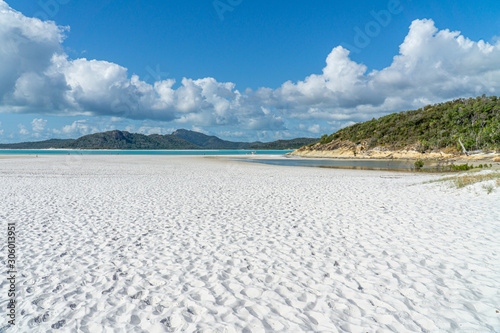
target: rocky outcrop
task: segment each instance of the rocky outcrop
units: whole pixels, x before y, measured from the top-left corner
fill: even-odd
[[[414,145],[397,150],[379,146],[372,148],[368,148],[368,142],[361,142],[358,144],[349,141],[335,140],[329,143],[304,146],[288,155],[307,157],[358,159],[412,159],[416,160],[420,159],[425,160],[455,159],[466,160],[489,160],[497,162],[500,161],[500,154],[490,154],[478,152],[473,154],[466,155],[454,149],[445,149],[438,151],[421,151],[418,143]]]

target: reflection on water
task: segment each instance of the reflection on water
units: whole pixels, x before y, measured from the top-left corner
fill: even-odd
[[[322,167],[363,169],[384,170],[402,170],[409,171],[414,169],[414,160],[364,160],[342,159],[321,159],[299,158],[264,159],[238,158],[231,160],[272,165],[288,166],[311,167]],[[423,169],[429,169],[433,167],[433,165],[427,162]]]

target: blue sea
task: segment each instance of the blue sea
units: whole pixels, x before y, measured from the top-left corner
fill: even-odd
[[[292,150],[75,150],[43,149],[39,150],[17,149],[0,149],[0,155],[24,154],[35,155],[45,155],[49,154],[56,155],[118,155],[116,154],[125,155],[248,155],[252,154],[257,155],[281,155],[294,151]]]

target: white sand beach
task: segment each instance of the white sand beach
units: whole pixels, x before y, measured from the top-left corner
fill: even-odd
[[[443,185],[421,183],[440,176],[406,173],[272,166],[201,157],[173,156],[72,156],[0,159],[0,216],[3,230],[1,246],[3,266],[7,249],[6,223],[16,223],[17,269],[16,326],[8,328],[6,315],[8,282],[5,272],[0,280],[0,331],[5,332],[423,332],[500,332],[500,189],[490,194],[446,189]]]

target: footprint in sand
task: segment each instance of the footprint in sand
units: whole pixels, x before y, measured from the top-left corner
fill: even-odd
[[[173,315],[160,321],[160,323],[162,323],[164,325],[169,329],[174,330],[181,327],[183,324],[183,319],[179,316],[175,314],[173,314]]]
[[[248,296],[246,297],[254,298],[258,298],[262,295],[262,291],[256,288],[248,287],[250,288],[246,288],[241,291],[241,294]]]

